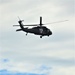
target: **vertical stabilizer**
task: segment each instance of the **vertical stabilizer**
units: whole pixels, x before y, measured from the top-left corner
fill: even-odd
[[[24,29],[22,22],[24,20],[19,20],[18,22],[22,30]]]

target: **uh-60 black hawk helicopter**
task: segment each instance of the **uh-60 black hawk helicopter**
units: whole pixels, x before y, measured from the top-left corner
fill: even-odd
[[[18,18],[19,18],[18,24],[19,22],[19,25],[12,25],[15,26],[20,26],[21,29],[17,29],[16,31],[22,31],[26,32],[26,36],[28,33],[32,33],[36,35],[40,35],[40,39],[41,38],[44,36],[48,36],[52,35],[52,31],[45,26],[42,25],[46,25],[42,23],[42,17],[40,17],[40,23],[38,24],[25,25],[22,24],[24,23],[21,23],[25,20],[20,20],[19,16]],[[50,23],[46,23],[49,24],[61,22],[67,21],[69,20],[65,20],[63,21],[54,22]],[[36,27],[28,28],[29,27],[24,28],[24,26],[35,26]]]

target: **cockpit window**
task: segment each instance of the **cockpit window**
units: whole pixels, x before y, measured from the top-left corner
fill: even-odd
[[[49,28],[47,31],[48,32],[50,32]]]

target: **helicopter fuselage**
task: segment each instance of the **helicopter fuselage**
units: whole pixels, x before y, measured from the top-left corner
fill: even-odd
[[[37,27],[29,28],[23,28],[22,30],[27,33],[32,33],[37,35],[46,36],[52,35],[52,31],[51,33],[50,29],[46,28],[48,27],[43,26],[39,27],[38,25]]]
[[[38,24],[39,26],[35,26],[35,27],[29,28],[27,27],[26,29],[24,26],[29,26],[29,25],[24,25],[22,23],[23,20],[20,20],[18,22],[21,29],[18,29],[16,31],[23,31],[26,32],[26,35],[27,35],[27,33],[32,33],[36,35],[40,35],[40,38],[42,38],[42,36],[49,36],[49,35],[52,35],[52,32],[50,31],[51,30],[46,27],[46,26],[42,26],[43,24],[42,24],[42,17],[40,17],[40,24]],[[17,26],[16,24],[15,26]],[[31,26],[31,25],[30,25]],[[33,26],[33,25],[32,26]]]

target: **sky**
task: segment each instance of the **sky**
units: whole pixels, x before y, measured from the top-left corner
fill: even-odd
[[[74,28],[75,20],[74,22],[75,17],[75,13],[74,15],[75,10],[74,6],[75,2],[74,0],[0,0],[0,75],[38,75],[75,75],[75,59],[74,61],[75,55],[74,45],[75,39],[75,32]],[[22,32],[16,32],[16,29],[18,29],[21,27],[13,27],[13,25],[18,24],[18,16],[22,19],[24,20],[23,24],[39,24],[39,19],[41,15],[43,19],[43,23],[48,23],[60,21],[69,20],[65,22],[52,24],[46,25],[52,32],[53,33],[52,35],[48,37],[46,36],[41,39],[40,36],[28,33],[27,37],[26,34],[27,33],[20,31]]]

